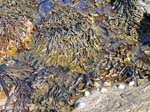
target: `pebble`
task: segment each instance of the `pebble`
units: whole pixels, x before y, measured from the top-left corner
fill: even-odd
[[[125,89],[125,85],[121,84],[119,84],[118,87],[120,89]]]
[[[102,85],[98,82],[94,82],[95,89],[96,88],[100,88],[101,86]]]
[[[131,59],[131,58],[129,57],[127,58],[130,63]]]
[[[112,86],[112,85],[111,81],[105,81],[103,84],[103,86],[108,87]]]
[[[107,89],[103,87],[102,89],[101,87],[101,92],[104,93],[106,93],[108,90]]]
[[[129,81],[129,86],[134,86],[135,85],[135,81],[131,81],[130,83]]]
[[[100,88],[95,89],[98,91],[100,91]]]
[[[146,50],[148,51],[144,51],[145,54],[150,55],[150,51]]]
[[[85,97],[90,96],[90,92],[89,91],[85,91],[84,96],[87,96]]]
[[[84,108],[86,105],[86,103],[84,102],[79,102],[78,104],[78,108]]]
[[[111,77],[117,77],[119,75],[117,73],[113,73],[112,75],[111,73]]]

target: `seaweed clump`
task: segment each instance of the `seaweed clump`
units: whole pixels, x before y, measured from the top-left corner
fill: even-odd
[[[24,17],[19,17],[18,19],[14,19],[12,18],[8,19],[0,18],[0,64],[5,59],[9,58],[13,56],[19,51],[27,49],[29,49],[30,44],[31,46],[32,41],[33,25],[30,20]]]
[[[18,1],[19,0],[1,0],[0,3],[0,11],[1,9],[0,16],[3,18],[7,18],[5,19],[12,18],[18,18],[18,16],[24,16],[28,18],[29,19],[30,19],[34,22],[36,22],[37,18],[40,18],[38,17],[37,8],[37,4],[36,0],[25,0],[27,1],[22,0]]]
[[[36,37],[35,41],[40,44],[41,42],[44,43],[43,46],[37,46],[42,53],[41,54],[47,60],[45,60],[48,65],[53,65],[70,66],[71,69],[77,69],[73,71],[76,72],[85,72],[86,68],[88,64],[86,58],[88,58],[92,60],[93,55],[95,55],[95,49],[93,49],[94,44],[98,43],[98,39],[95,35],[92,24],[90,23],[90,19],[87,17],[81,14],[74,8],[67,7],[57,11],[52,11],[43,21],[42,25],[40,26],[39,27],[39,31]],[[82,62],[82,67],[80,66],[81,64]],[[45,48],[44,49],[44,50],[41,49]]]

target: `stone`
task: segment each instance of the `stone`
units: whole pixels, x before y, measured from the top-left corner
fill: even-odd
[[[79,108],[84,108],[86,105],[86,103],[84,102],[79,102],[78,107]]]
[[[134,86],[135,85],[135,81],[130,81],[129,84],[129,86]]]
[[[101,86],[100,82],[94,82],[94,87],[96,88],[100,88]]]
[[[121,84],[119,84],[118,87],[120,89],[125,89],[125,85]]]
[[[108,90],[107,89],[103,87],[102,89],[101,87],[101,92],[104,93],[108,92]]]
[[[90,92],[89,91],[85,91],[84,96],[88,97],[89,95],[90,97]]]
[[[108,87],[112,86],[112,82],[110,81],[105,81],[103,84],[103,86]]]

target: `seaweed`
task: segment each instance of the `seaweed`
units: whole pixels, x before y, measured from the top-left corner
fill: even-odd
[[[70,112],[74,107],[78,99],[83,96],[86,91],[91,91],[95,86],[96,81],[104,86],[107,81],[112,83],[121,82],[129,83],[131,81],[136,81],[138,86],[138,78],[149,78],[150,71],[149,66],[150,61],[149,56],[149,47],[145,41],[148,37],[147,35],[143,36],[145,32],[145,25],[148,31],[149,25],[144,21],[148,19],[147,15],[143,20],[143,12],[137,13],[136,5],[136,1],[126,0],[125,1],[117,0],[111,1],[112,5],[110,7],[110,1],[97,1],[93,0],[87,1],[59,1],[55,0],[51,1],[47,0],[39,1],[26,1],[21,4],[16,1],[12,1],[6,0],[1,3],[1,11],[6,7],[6,9],[0,19],[1,29],[2,29],[0,41],[1,50],[0,55],[3,59],[3,62],[0,66],[0,84],[7,97],[7,99],[1,111],[28,112],[28,111],[37,112],[53,112],[66,111]],[[25,37],[28,37],[27,43],[21,42],[25,31]],[[111,7],[117,13],[109,13]],[[14,5],[19,10],[17,11],[12,10]],[[6,57],[2,54],[6,53],[10,56]],[[11,53],[6,51],[11,48]],[[35,26],[37,30],[33,30]],[[37,24],[39,20],[41,23]],[[26,6],[25,10],[22,9]],[[5,34],[3,36],[3,30]]]

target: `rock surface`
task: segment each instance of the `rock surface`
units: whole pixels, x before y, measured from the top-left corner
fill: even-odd
[[[150,112],[150,82],[147,82],[142,84],[138,87],[131,87],[126,85],[125,89],[120,89],[115,86],[111,87],[109,87],[107,92],[103,93],[99,91],[96,90],[92,92],[90,96],[81,98],[77,101],[78,103],[78,107],[72,112]],[[83,104],[84,102],[84,107],[79,105],[81,104],[79,103]]]
[[[150,14],[150,0],[146,0],[142,1],[144,0],[139,0],[139,5],[143,6],[143,7],[147,13],[148,14]]]

